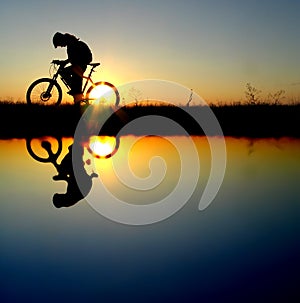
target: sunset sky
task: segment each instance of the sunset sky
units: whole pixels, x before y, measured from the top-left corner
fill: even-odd
[[[101,62],[102,66],[95,75],[95,80],[106,80],[118,85],[134,80],[153,79],[171,80],[192,89],[209,102],[244,100],[245,85],[248,81],[266,95],[284,89],[287,97],[300,98],[300,1],[292,0],[247,0],[189,0],[185,1],[169,0],[136,1],[132,0],[123,1],[119,0],[99,1],[100,0],[70,1],[11,0],[0,3],[0,64],[1,68],[0,81],[0,100],[12,99],[24,101],[27,88],[34,79],[48,76],[49,64],[52,59],[66,59],[65,49],[53,49],[52,36],[56,31],[72,33],[88,44],[92,49],[95,62]]]

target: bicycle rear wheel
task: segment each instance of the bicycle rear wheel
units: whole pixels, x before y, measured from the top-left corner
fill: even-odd
[[[92,85],[88,90],[85,98],[91,103],[98,102],[104,104],[113,105],[118,106],[120,101],[120,95],[117,89],[114,85],[110,83],[105,81],[100,81],[102,82],[97,82]]]
[[[33,82],[29,87],[26,94],[26,100],[28,104],[35,104],[54,105],[58,105],[61,103],[62,97],[62,92],[61,88],[57,82],[49,78],[42,78]]]

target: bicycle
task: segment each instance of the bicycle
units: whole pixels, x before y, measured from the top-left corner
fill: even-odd
[[[56,152],[53,152],[52,145],[50,140],[45,140],[41,141],[41,147],[48,155],[48,157],[38,155],[32,148],[32,138],[26,138],[26,146],[29,154],[36,160],[43,163],[52,163],[57,170],[57,174],[51,178],[55,181],[59,181],[62,180],[67,182],[67,189],[66,193],[55,193],[52,199],[54,206],[58,208],[63,207],[68,207],[74,205],[88,195],[92,187],[92,179],[99,177],[94,171],[90,174],[85,170],[84,166],[89,163],[82,161],[83,147],[81,144],[73,144],[68,147],[68,152],[61,161],[60,164],[56,162],[62,151],[62,142],[61,138],[57,138],[58,148]],[[80,167],[80,177],[81,187],[79,188],[73,169],[73,155],[74,147],[76,151],[74,156],[77,157],[77,163]]]
[[[43,163],[52,163],[58,172],[60,166],[57,162],[57,159],[61,156],[63,149],[63,143],[61,137],[49,137],[43,138],[26,137],[26,148],[30,156],[37,161]],[[111,151],[104,155],[100,155],[92,149],[91,143],[94,144],[98,142],[95,138],[92,137],[87,141],[82,144],[93,157],[99,159],[107,159],[115,155],[119,148],[120,144],[120,137],[116,135],[115,140],[115,146]],[[53,142],[57,141],[57,148],[56,152],[52,150],[52,146],[51,141]],[[42,147],[47,153],[47,157],[43,154],[39,154]],[[33,145],[33,139],[37,139],[36,146],[34,149]]]
[[[50,67],[50,77],[51,75],[51,67],[53,71],[53,76],[50,78],[42,78],[38,79],[31,84],[28,89],[26,93],[26,100],[28,105],[35,104],[41,104],[54,105],[58,106],[62,100],[62,88],[58,82],[58,78],[60,75],[61,80],[70,91],[70,87],[66,81],[61,74],[63,70],[65,65],[64,61],[52,60]],[[86,81],[85,81],[82,92],[83,91],[84,99],[80,101],[87,104],[91,104],[97,98],[91,96],[94,90],[100,87],[106,87],[108,91],[112,93],[113,102],[115,106],[119,106],[120,95],[116,87],[112,84],[106,81],[102,81],[94,83],[91,77],[92,73],[94,72],[96,67],[100,65],[100,63],[90,63],[91,68],[87,77],[83,76]],[[87,89],[88,83],[91,82],[91,86]]]

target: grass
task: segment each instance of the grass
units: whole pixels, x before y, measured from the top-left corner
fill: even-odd
[[[227,105],[223,104],[211,105],[209,108],[213,111],[219,122],[225,136],[261,138],[266,137],[289,137],[300,138],[299,115],[300,117],[300,104],[296,103],[291,105],[261,103],[257,104],[231,104]],[[51,136],[72,137],[81,116],[80,111],[73,105],[69,104],[61,105],[57,107],[53,106],[38,105],[30,106],[24,103],[19,102],[15,103],[2,101],[0,104],[0,139]],[[200,114],[205,114],[208,109],[206,106],[179,106],[159,105],[155,103],[148,105],[142,103],[134,106],[127,107],[123,107],[107,120],[103,128],[103,133],[110,135],[115,135],[125,124],[138,118],[149,115],[158,115],[166,117],[178,123],[191,135],[205,135],[197,122],[187,113]],[[163,135],[178,135],[173,129],[160,129],[159,132]],[[145,135],[142,130],[137,129],[131,134],[138,135]],[[212,132],[206,135],[216,136],[221,134]]]

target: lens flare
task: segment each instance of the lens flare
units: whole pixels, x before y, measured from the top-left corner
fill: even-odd
[[[143,94],[145,101],[156,100],[172,107],[177,106],[175,102],[178,96],[182,96],[181,100],[187,100],[186,106],[180,108],[188,119],[195,121],[202,130],[207,139],[211,156],[209,176],[206,180],[204,189],[200,193],[196,190],[201,176],[200,171],[200,155],[194,141],[185,127],[184,121],[162,111],[157,103],[157,110],[140,116],[135,113],[125,121],[125,125],[117,132],[116,145],[112,154],[106,155],[113,149],[110,143],[106,148],[106,140],[98,140],[90,145],[90,152],[97,157],[107,158],[115,154],[111,161],[117,181],[136,195],[139,195],[138,201],[145,201],[144,197],[148,191],[154,192],[166,179],[168,171],[168,162],[163,159],[159,153],[155,156],[151,155],[151,160],[146,175],[137,175],[130,164],[129,157],[132,151],[131,146],[125,149],[123,144],[121,153],[116,153],[119,146],[120,137],[131,134],[138,140],[142,136],[166,136],[170,132],[185,139],[180,142],[172,137],[167,137],[179,156],[176,162],[180,164],[179,178],[175,179],[174,186],[167,194],[154,199],[150,198],[146,204],[140,203],[136,204],[126,203],[131,201],[109,190],[102,181],[101,173],[98,179],[94,181],[92,189],[85,200],[100,214],[116,222],[132,225],[146,225],[161,221],[171,216],[180,210],[192,198],[199,199],[198,210],[205,210],[215,198],[222,184],[226,167],[226,146],[221,127],[214,113],[204,100],[194,92],[191,96],[191,89],[170,81],[150,79],[127,83],[117,90],[121,93],[122,105],[130,106],[135,104],[140,100],[139,93]],[[74,139],[79,141],[84,138],[104,133],[102,128],[112,115],[120,111],[119,107],[111,107],[108,111],[106,106],[90,106],[83,114],[76,128]],[[84,182],[80,182],[81,164],[73,160],[74,173],[80,189],[85,187]],[[189,109],[191,97],[202,105],[201,110],[197,111]],[[212,138],[218,134],[218,141]],[[135,100],[125,103],[128,98]],[[132,94],[128,96],[128,92],[134,92],[133,99]],[[136,111],[140,111],[139,107],[135,106]]]

